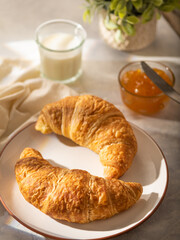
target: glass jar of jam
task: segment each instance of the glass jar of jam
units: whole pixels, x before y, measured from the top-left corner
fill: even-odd
[[[118,81],[119,79],[122,100],[129,108],[139,113],[148,115],[156,113],[163,109],[169,100],[169,97],[164,94],[147,76],[142,70],[140,62],[132,62],[123,67],[120,71]],[[170,68],[160,63],[156,62],[146,61],[148,65],[154,69],[158,75],[160,75],[169,85],[173,86],[175,82],[174,75]]]

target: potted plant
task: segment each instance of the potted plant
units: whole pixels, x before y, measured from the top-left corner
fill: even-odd
[[[100,17],[99,20],[100,32],[103,38],[107,44],[114,48],[121,50],[137,50],[146,47],[152,43],[155,37],[156,31],[156,20],[160,18],[161,12],[165,12],[172,11],[177,8],[180,8],[179,0],[85,0],[86,2],[85,10],[83,15],[83,19],[91,21],[95,13],[98,12]]]

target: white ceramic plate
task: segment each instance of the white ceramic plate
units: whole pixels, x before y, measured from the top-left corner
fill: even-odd
[[[103,176],[103,168],[99,160],[99,156],[88,149],[76,145],[71,141],[61,136],[57,136],[54,134],[44,135],[34,130],[34,123],[27,126],[17,133],[8,143],[3,150],[0,157],[0,195],[2,203],[10,214],[23,225],[36,232],[46,236],[58,239],[97,239],[106,238],[118,235],[130,230],[144,221],[155,211],[161,202],[166,192],[168,181],[168,171],[167,164],[161,151],[155,142],[143,131],[134,125],[132,125],[138,144],[138,151],[131,167],[121,179],[125,181],[133,181],[141,183],[143,187],[143,193],[139,201],[130,209],[106,220],[101,220],[86,224],[69,223],[65,221],[57,221],[46,215],[24,200],[20,192],[15,178],[14,169],[15,163],[19,158],[20,154],[25,147],[31,147],[40,151],[45,159],[49,159],[60,166],[64,166],[71,169],[76,168],[87,170],[94,175]]]

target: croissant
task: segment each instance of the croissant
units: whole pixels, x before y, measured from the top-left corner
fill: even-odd
[[[116,179],[106,179],[94,176],[87,172],[87,171],[75,169],[71,170],[65,168],[55,167],[50,164],[47,160],[44,160],[40,153],[36,150],[31,148],[25,148],[15,166],[16,179],[22,194],[26,200],[44,213],[55,219],[65,220],[70,222],[83,223],[87,223],[99,219],[106,219],[134,205],[140,197],[142,193],[142,188],[141,184],[132,182],[126,182]]]
[[[118,178],[124,174],[128,169],[130,167],[137,150],[137,142],[130,124],[126,120],[121,111],[112,104],[98,97],[89,95],[83,95],[81,96],[75,96],[67,97],[57,102],[45,105],[35,125],[35,129],[45,134],[53,132],[60,135],[64,135],[65,137],[69,138],[79,145],[86,147],[99,154],[100,160],[104,167],[104,176],[107,178]]]

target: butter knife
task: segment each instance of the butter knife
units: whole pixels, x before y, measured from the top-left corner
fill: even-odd
[[[158,88],[162,90],[166,95],[170,97],[170,98],[178,103],[180,103],[180,94],[176,91],[175,91],[173,87],[172,87],[157,74],[148,64],[143,61],[142,60],[141,65],[143,70],[146,74]]]

